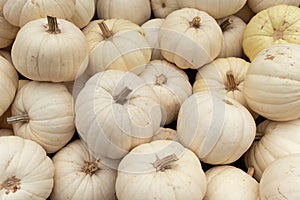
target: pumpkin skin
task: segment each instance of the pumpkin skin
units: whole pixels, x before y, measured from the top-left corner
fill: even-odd
[[[155,19],[151,19],[144,23],[141,27],[145,33],[147,40],[149,44],[152,49],[151,58],[151,60],[162,60],[163,58],[162,54],[161,56],[161,51],[159,46],[158,35],[160,28],[164,20],[163,18],[153,18]]]
[[[103,158],[110,160],[117,160],[123,157],[133,148],[138,145],[151,141],[152,137],[159,128],[162,116],[160,105],[153,89],[134,73],[117,70],[105,70],[107,71],[97,73],[88,80],[83,88],[79,93],[76,99],[75,106],[75,112],[76,116],[75,120],[77,131],[89,150],[96,159]]]
[[[254,12],[257,13],[270,7],[282,4],[297,6],[299,6],[300,5],[300,1],[298,0],[274,0],[270,1],[266,0],[247,0],[247,4],[250,9]]]
[[[14,134],[23,138],[30,139],[38,143],[49,153],[54,153],[67,144],[74,134],[75,131],[73,105],[73,100],[71,95],[63,84],[43,82],[31,81],[25,85],[18,91],[14,100],[11,106],[11,111],[12,117],[8,118],[8,123],[12,123]]]
[[[247,0],[209,0],[211,1],[203,0],[177,0],[178,3],[180,8],[186,8],[184,7],[194,8],[205,11],[206,12],[211,16],[216,19],[218,19],[231,15],[235,13],[239,10],[245,5]]]
[[[21,27],[30,21],[41,18],[44,18],[49,15],[68,20],[70,20],[74,12],[75,8],[75,0],[62,0],[58,1],[54,0],[33,0],[35,1],[27,0],[6,0],[3,9],[3,14],[6,20],[12,25]]]
[[[261,123],[257,127],[257,135],[262,136],[259,140],[254,142],[250,148],[245,154],[244,158],[246,167],[250,166],[254,167],[254,177],[258,180],[260,180],[262,175],[267,167],[275,160],[279,158],[287,155],[296,153],[300,153],[300,119],[284,122],[278,122],[267,120]]]
[[[192,8],[183,8],[172,12],[166,17],[159,32],[159,43],[163,57],[170,62],[176,64],[180,68],[185,69],[189,68],[193,69],[197,69],[210,62],[217,57],[221,50],[223,38],[221,29],[215,20],[205,12]]]
[[[250,147],[255,137],[256,129],[255,121],[248,110],[238,102],[226,96],[211,91],[205,92],[201,92],[195,93],[185,100],[181,107],[178,115],[177,126],[178,141],[186,147],[193,151],[198,156],[200,160],[206,163],[215,165],[218,164],[229,164],[239,159]]]
[[[296,44],[276,44],[278,45],[273,45],[260,52],[251,63],[246,75],[244,83],[244,94],[249,107],[255,112],[268,119],[276,121],[286,121],[296,119],[300,117],[300,109],[299,111],[300,103],[299,99],[300,83],[300,65],[299,67],[300,59],[298,52],[300,51],[300,45]]]
[[[177,0],[151,0],[150,3],[151,3],[151,7],[154,17],[159,18],[164,18],[172,12],[178,9],[179,9],[179,4],[178,6]]]
[[[0,83],[0,95],[1,93],[0,100],[0,116],[4,114],[4,113],[8,108],[12,102],[15,96],[17,90],[18,84],[18,74],[16,70],[12,64],[6,59],[4,57],[0,56],[0,78],[1,76]]]
[[[150,1],[148,0],[129,0],[125,1],[121,0],[99,0],[97,4],[97,15],[99,19],[125,19],[130,21],[136,24],[140,25],[144,23],[151,18],[151,8]]]
[[[121,161],[118,169],[118,173],[116,183],[116,192],[118,200],[138,200],[147,198],[148,199],[164,199],[169,200],[173,199],[182,200],[186,199],[195,200],[203,199],[206,189],[206,178],[201,166],[200,162],[193,152],[185,148],[178,142],[166,140],[159,140],[149,143],[140,145],[127,154]],[[164,163],[158,164],[162,159]],[[164,161],[168,160],[169,156],[169,163]]]
[[[85,37],[81,30],[72,23],[62,19],[57,19],[58,27],[54,28],[53,29],[48,27],[49,24],[47,18],[43,18],[35,20],[29,22],[20,29],[13,44],[11,52],[12,60],[15,67],[22,75],[32,80],[39,81],[61,82],[74,80],[81,74],[82,74],[87,67],[88,63],[88,48]],[[55,22],[52,21],[52,25],[55,27]]]
[[[221,28],[223,32],[223,41],[221,51],[219,55],[218,56],[219,58],[234,57],[242,57],[243,55],[243,45],[242,47],[243,39],[243,35],[246,24],[243,20],[236,16],[232,15],[218,20],[217,21]]]
[[[215,166],[207,170],[205,173],[207,180],[207,190],[205,196],[202,200],[218,200],[222,199],[241,200],[241,199],[248,200],[259,200],[259,184],[251,175],[236,167],[228,165],[224,165],[222,166]]]
[[[164,60],[154,60],[149,62],[146,67],[144,71],[139,75],[145,82],[147,84],[151,86],[159,100],[159,102],[162,108],[162,113],[163,115],[161,125],[169,124],[177,119],[178,112],[182,103],[192,94],[192,87],[186,74],[183,70],[179,69],[174,65]]]
[[[11,129],[5,129],[1,128],[0,131],[0,137],[3,136],[10,136],[14,135],[13,130]]]
[[[94,16],[96,7],[95,4],[94,0],[76,0],[75,4],[75,8],[74,12],[70,21],[72,21],[75,25],[81,29],[85,27],[92,19]]]
[[[0,153],[0,175],[1,173],[0,182],[0,199],[46,199],[50,194],[53,187],[54,166],[50,158],[46,154],[45,150],[41,146],[34,142],[17,136],[2,136],[0,139],[0,151],[5,153]]]
[[[300,153],[297,154],[293,154],[286,156],[277,159],[268,166],[264,172],[261,179],[259,191],[260,191],[260,200],[275,199],[300,199],[300,164],[299,166],[300,160]]]
[[[52,159],[55,168],[54,179],[54,186],[50,198],[51,200],[80,199],[100,199],[115,200],[115,182],[117,174],[115,170],[108,167],[101,163],[101,161],[94,159],[88,151],[80,139],[73,141],[56,153]]]
[[[155,134],[152,138],[152,141],[161,140],[171,140],[176,141],[177,139],[177,131],[170,128],[167,128],[161,127]]]
[[[252,61],[259,52],[268,47],[274,44],[289,43],[293,43],[300,44],[300,36],[298,32],[300,28],[300,10],[298,7],[287,5],[278,5],[266,9],[256,14],[249,22],[246,27],[244,31],[243,40],[243,49],[246,56]]]
[[[144,70],[145,66],[151,59],[151,49],[148,43],[144,32],[141,27],[128,20],[120,19],[109,19],[107,20],[95,20],[89,23],[83,30],[88,42],[89,50],[89,65],[86,72],[90,75],[94,75],[95,73],[110,69],[113,69],[125,71],[130,71],[139,74]],[[100,27],[104,29],[102,31]]]

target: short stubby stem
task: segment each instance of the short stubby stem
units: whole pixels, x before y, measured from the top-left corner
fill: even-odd
[[[220,25],[220,29],[221,28],[223,32],[227,30],[227,29],[233,22],[234,21],[230,18],[226,18]]]
[[[133,91],[127,87],[124,88],[124,89],[119,92],[120,93],[114,96],[113,97],[113,98],[115,102],[116,103],[117,103],[122,105],[126,103],[128,95]]]
[[[23,115],[18,115],[10,117],[7,118],[7,122],[8,124],[12,124],[22,122],[28,123],[29,122],[29,118],[28,114],[21,114]]]
[[[21,179],[16,177],[17,176],[12,176],[12,177],[7,179],[2,183],[0,185],[0,192],[3,188],[5,190],[5,194],[9,194],[10,192],[14,193],[18,190],[21,189]]]
[[[81,171],[91,176],[92,175],[96,173],[100,168],[98,166],[98,161],[96,160],[94,161],[84,161],[84,165],[82,166]]]
[[[156,171],[166,171],[164,170],[169,169],[171,168],[171,164],[179,159],[178,158],[175,154],[173,154],[168,156],[167,156],[161,159],[157,157],[157,159],[153,164],[152,162],[154,169],[155,167]]]
[[[58,26],[57,18],[56,17],[48,16],[47,17],[48,24],[48,28],[47,32],[52,34],[56,34],[61,33],[61,31]]]
[[[164,74],[160,74],[160,75],[156,77],[156,81],[155,84],[158,85],[162,85],[167,83],[167,78]]]
[[[105,39],[110,38],[113,34],[109,29],[105,22],[103,21],[102,21],[98,24],[102,32],[103,36]]]
[[[201,18],[199,16],[195,16],[197,17],[194,17],[191,23],[191,26],[195,28],[199,28],[201,23]]]
[[[232,70],[230,70],[226,72],[227,82],[226,88],[228,91],[232,91],[237,89],[237,84],[234,77]]]

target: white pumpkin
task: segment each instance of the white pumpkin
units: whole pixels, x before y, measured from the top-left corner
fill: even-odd
[[[281,157],[291,154],[296,153],[300,153],[300,119],[284,122],[277,122],[268,120],[264,121],[257,126],[257,136],[261,137],[259,140],[254,142],[250,148],[246,153],[244,157],[245,161],[245,165],[249,167],[254,167],[255,171],[254,176],[257,180],[260,180],[262,175],[267,167],[275,160]]]
[[[183,70],[179,69],[174,65],[164,60],[153,60],[147,64],[145,70],[139,75],[145,82],[147,84],[151,86],[159,100],[159,102],[162,108],[162,112],[163,116],[162,120],[161,125],[169,124],[177,119],[178,112],[182,103],[192,94],[192,87],[186,74]]]
[[[206,163],[215,165],[218,164],[229,164],[239,159],[250,147],[255,137],[256,131],[255,121],[248,110],[238,102],[224,95],[211,91],[205,91],[201,92],[195,93],[185,100],[180,109],[177,122],[177,127],[178,141],[186,147],[190,149],[198,156],[200,160]]]
[[[40,144],[49,154],[57,151],[61,148],[66,145],[75,133],[73,105],[73,100],[71,95],[63,84],[43,82],[31,81],[25,85],[18,91],[14,100],[11,106],[11,116],[6,120],[10,123],[12,123],[14,134],[21,137],[32,140]]]
[[[59,0],[61,1],[53,0],[46,0],[48,1],[42,0],[6,0],[6,1],[3,7],[3,14],[6,20],[12,25],[21,27],[30,21],[41,18],[45,18],[47,16],[55,16],[63,19],[70,20],[75,10],[75,0]]]
[[[107,71],[97,73],[90,78],[78,95],[75,102],[76,126],[78,132],[80,136],[87,145],[88,149],[96,159],[102,158],[115,159],[120,159],[126,155],[131,149],[140,144],[151,141],[152,137],[159,128],[162,116],[160,105],[153,89],[134,73],[117,70],[105,70]]]
[[[202,200],[218,200],[222,199],[239,200],[243,199],[244,200],[259,200],[259,184],[252,176],[252,169],[249,170],[248,173],[245,172],[239,168],[233,166],[227,165],[223,165],[221,166],[215,166],[207,170],[205,173],[207,180],[207,190],[205,196]]]
[[[147,198],[148,199],[158,199],[197,200],[202,199],[206,191],[206,178],[200,162],[195,154],[189,150],[185,148],[178,142],[165,140],[159,140],[149,143],[140,145],[127,154],[121,161],[118,169],[118,173],[116,183],[116,192],[118,200],[138,200]]]
[[[161,127],[154,135],[152,138],[152,141],[159,140],[170,140],[177,141],[177,131],[175,130],[174,129]]]
[[[96,199],[115,200],[115,184],[117,173],[115,169],[112,169],[105,165],[101,163],[101,161],[94,158],[88,151],[80,139],[73,141],[56,153],[52,159],[55,168],[54,179],[54,186],[50,198],[52,200],[81,199],[85,199],[89,200]]]
[[[0,178],[0,200],[17,199],[25,200],[30,199],[47,199],[52,191],[53,185],[54,167],[52,161],[46,154],[45,150],[41,146],[34,142],[17,136],[2,136],[0,139]]]
[[[76,0],[75,3],[75,9],[70,21],[74,23],[77,27],[82,28],[86,26],[92,19],[94,16],[96,8],[94,0]]]
[[[222,45],[223,37],[221,29],[214,18],[213,18],[205,12],[192,8],[183,8],[172,12],[172,13],[167,16],[163,23],[159,32],[159,43],[163,57],[170,62],[176,64],[179,68],[186,69],[188,68],[195,69],[199,68],[215,59],[220,53]]]
[[[150,19],[151,15],[151,5],[149,0],[125,0],[127,1],[121,0],[99,0],[97,4],[97,15],[99,19],[125,19],[130,21],[136,24],[140,25]]]
[[[98,72],[110,69],[113,69],[125,71],[130,71],[139,74],[144,70],[145,66],[151,59],[151,49],[148,43],[144,32],[141,27],[128,20],[120,19],[110,19],[106,20],[94,20],[87,25],[83,30],[88,42],[89,50],[89,65],[86,72],[91,76]]]
[[[179,9],[179,4],[178,6],[177,0],[151,0],[151,7],[154,17],[159,18],[164,18],[172,12],[178,9]]]
[[[270,7],[282,4],[297,6],[297,8],[300,4],[300,1],[298,0],[271,0],[273,1],[267,0],[247,0],[247,4],[252,11],[256,13],[257,13]]]
[[[151,19],[144,23],[141,27],[145,33],[147,40],[149,44],[152,49],[151,58],[151,60],[159,60],[163,59],[163,56],[161,55],[161,51],[159,46],[158,35],[160,28],[164,20],[165,19],[159,18],[153,18],[155,19]]]
[[[87,67],[88,63],[88,48],[85,37],[79,28],[72,23],[63,19],[58,19],[54,17],[48,17],[31,21],[22,27],[18,33],[12,47],[11,54],[13,63],[15,67],[21,74],[29,79],[37,81],[50,81],[55,82],[72,81],[82,74]]]
[[[275,199],[286,199],[295,200],[300,199],[300,154],[290,154],[292,155],[285,156],[277,159],[268,166],[264,172],[261,179],[260,184],[259,190],[260,194],[260,200]]]

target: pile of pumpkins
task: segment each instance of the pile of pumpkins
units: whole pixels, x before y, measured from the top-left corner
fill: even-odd
[[[271,1],[267,0],[125,0],[121,1],[113,0],[0,0],[0,7],[0,173],[0,199],[15,200],[39,199],[62,200],[69,199],[106,200],[177,199],[203,200],[237,199],[254,200],[263,199],[300,199],[300,13],[300,0]]]

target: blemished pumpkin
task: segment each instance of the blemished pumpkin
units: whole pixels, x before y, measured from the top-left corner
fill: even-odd
[[[244,158],[246,166],[250,167],[251,166],[255,168],[254,177],[258,180],[260,180],[262,175],[267,167],[275,160],[279,158],[287,155],[296,153],[300,153],[300,119],[284,122],[277,122],[268,120],[264,121],[257,126],[257,138],[258,140],[254,142],[250,148],[245,154]]]
[[[257,13],[270,7],[282,4],[297,6],[299,6],[300,5],[300,1],[298,0],[271,0],[273,1],[267,0],[247,0],[247,4],[250,9],[254,12]]]
[[[221,166],[215,166],[205,171],[207,182],[207,188],[206,193],[203,200],[218,200],[222,199],[239,200],[243,199],[244,200],[259,200],[259,183],[252,176],[254,172],[253,168],[249,168],[247,173],[241,169],[234,166],[228,165],[223,165]]]
[[[152,49],[151,58],[151,60],[162,60],[163,58],[162,54],[161,56],[160,46],[159,48],[158,34],[161,26],[164,20],[163,18],[155,18],[149,20],[143,24],[142,23],[141,27],[145,33],[148,43]]]
[[[54,153],[67,144],[75,133],[74,115],[73,108],[73,100],[65,85],[54,83],[31,81],[23,86],[17,93],[15,98],[11,106],[11,117],[7,118],[8,123],[11,123],[13,128],[14,134],[23,138],[30,139],[38,143],[45,149],[47,153]]]
[[[82,199],[92,200],[95,199],[115,200],[115,183],[117,174],[116,170],[110,168],[104,164],[102,164],[100,160],[95,159],[88,151],[81,140],[78,139],[73,141],[56,153],[52,159],[54,166],[55,170],[54,177],[54,186],[50,198],[51,200]]]
[[[1,96],[0,97],[0,116],[4,114],[4,112],[8,109],[14,98],[17,90],[18,84],[18,79],[19,77],[17,72],[14,66],[5,58],[1,56],[0,57],[0,78],[1,76],[0,83],[0,92]]]
[[[53,0],[17,0],[19,1],[13,0],[6,0],[6,1],[3,7],[3,14],[6,20],[11,24],[15,26],[21,27],[30,21],[41,18],[44,18],[48,16],[55,16],[63,19],[70,20],[75,10],[75,0],[59,0],[61,1]]]
[[[170,140],[177,141],[177,131],[175,130],[174,129],[161,127],[154,135],[152,138],[152,141],[159,140]]]
[[[288,199],[293,200],[300,199],[300,153],[296,154],[293,154],[286,156],[277,159],[268,166],[265,170],[260,181],[260,185],[259,190],[261,200],[274,199]]]
[[[229,16],[237,12],[238,11],[246,4],[247,0],[209,0],[211,1],[203,0],[177,0],[178,3],[180,8],[186,8],[184,7],[194,8],[205,11],[206,12],[211,16],[216,19],[219,19],[224,17]]]
[[[53,185],[54,167],[52,161],[46,154],[45,150],[39,145],[36,142],[16,136],[2,136],[0,139],[0,152],[4,152],[0,154],[0,199],[6,200],[7,199],[20,199],[24,200],[31,199],[47,199],[52,191]]]
[[[214,60],[219,54],[221,50],[223,38],[222,30],[214,18],[213,18],[205,12],[192,8],[182,8],[174,11],[167,16],[164,21],[159,32],[159,43],[163,57],[170,62],[176,64],[180,68],[185,69],[189,68],[193,69],[197,69]]]
[[[130,71],[139,74],[144,70],[145,66],[151,59],[151,48],[148,43],[143,29],[139,26],[128,20],[122,19],[110,19],[106,20],[92,20],[83,30],[88,42],[89,50],[89,64],[86,72],[90,75],[94,75],[95,73],[110,69],[122,70],[123,71]]]
[[[300,89],[300,59],[299,54],[300,48],[300,44],[277,44],[269,47],[260,52],[251,63],[247,72],[244,83],[244,95],[249,107],[255,112],[268,119],[276,121],[286,121],[300,118],[300,103],[299,99]]]
[[[192,87],[189,81],[187,74],[182,70],[176,67],[175,65],[164,60],[153,60],[147,64],[145,70],[139,75],[145,82],[147,84],[154,90],[161,106],[162,110],[162,116],[163,114],[161,125],[169,124],[177,119],[178,112],[182,103],[192,94]]]
[[[197,200],[202,199],[206,191],[206,178],[200,162],[196,155],[191,151],[185,148],[178,142],[166,140],[153,141],[153,142],[140,145],[135,148],[124,157],[121,161],[118,168],[118,173],[116,183],[116,192],[118,200],[138,200],[147,198],[148,199],[158,199]]]
[[[41,18],[29,22],[20,29],[13,44],[11,52],[12,60],[15,67],[22,75],[29,79],[37,81],[44,81],[55,82],[72,81],[82,74],[87,67],[88,63],[88,48],[85,36],[84,35],[79,28],[72,23],[63,19],[58,19],[55,17],[48,16],[47,18]]]
[[[191,150],[198,156],[200,160],[206,163],[215,165],[218,164],[228,164],[236,161],[249,149],[255,137],[256,131],[256,125],[253,117],[247,109],[235,100],[216,92],[210,91],[203,91],[201,92],[195,93],[185,100],[179,111],[177,123],[177,129],[178,141],[187,148]]]
[[[94,16],[96,8],[94,0],[76,0],[75,3],[75,9],[70,21],[74,23],[75,25],[81,29],[85,27],[92,19]]]
[[[99,0],[97,3],[97,17],[100,19],[125,19],[130,21],[138,25],[140,25],[144,23],[151,18],[151,5],[149,0],[125,0],[127,1],[121,0]]]
[[[75,121],[77,130],[81,138],[86,144],[88,149],[96,159],[105,158],[115,160],[120,159],[126,155],[131,149],[140,144],[150,142],[152,137],[160,127],[162,117],[160,105],[157,96],[151,87],[145,83],[143,79],[131,72],[125,72],[118,70],[105,70],[107,71],[97,73],[88,80],[77,96],[75,103]]]
[[[179,9],[179,4],[178,6],[177,0],[151,0],[151,7],[154,17],[159,18],[164,18],[172,12],[178,9]]]
[[[293,43],[300,44],[300,36],[299,32],[300,26],[300,8],[295,6],[287,5],[278,5],[266,9],[260,12],[253,16],[247,25],[244,31],[243,40],[243,49],[246,56],[252,61],[259,52],[268,47],[274,44],[289,43]]]
[[[228,57],[242,57],[243,55],[243,45],[242,47],[243,39],[243,35],[246,24],[243,20],[236,16],[232,15],[227,17],[217,20],[217,21],[221,28],[223,33],[223,41],[221,51],[219,55],[218,54],[219,59],[221,57],[225,58]]]

